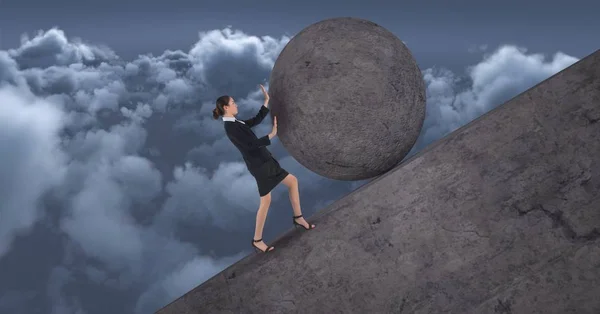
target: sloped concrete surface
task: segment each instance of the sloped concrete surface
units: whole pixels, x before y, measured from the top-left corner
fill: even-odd
[[[207,313],[586,313],[600,313],[600,122],[600,50],[433,144],[394,169],[336,202],[308,220],[319,225],[314,231],[290,231],[275,242],[276,249],[267,255],[253,254],[230,267],[159,311],[160,314]]]

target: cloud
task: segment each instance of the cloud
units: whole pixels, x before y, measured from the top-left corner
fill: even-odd
[[[42,99],[37,99],[28,95],[16,88],[6,87],[0,89],[0,98],[2,102],[0,106],[0,155],[2,159],[0,166],[0,200],[0,258],[6,253],[15,237],[20,234],[26,234],[31,228],[43,215],[43,205],[39,201],[45,193],[61,182],[64,174],[65,157],[59,149],[59,132],[63,122],[63,115],[54,105]]]
[[[52,29],[24,39],[20,47],[0,52],[0,149],[3,157],[0,169],[5,184],[0,184],[0,263],[3,254],[10,254],[11,243],[17,235],[26,236],[39,220],[50,224],[56,238],[66,244],[61,265],[39,264],[51,270],[46,293],[56,313],[102,313],[100,309],[81,301],[99,291],[112,291],[122,299],[114,298],[112,312],[147,313],[154,311],[243,257],[248,246],[240,237],[251,234],[259,201],[255,180],[247,171],[240,154],[224,135],[221,122],[210,118],[215,98],[223,94],[234,96],[240,105],[240,116],[253,116],[263,102],[258,84],[266,80],[277,56],[290,38],[258,37],[227,28],[199,33],[199,38],[189,51],[166,51],[159,56],[145,55],[130,61],[122,60],[108,48],[68,38],[62,30]],[[493,51],[467,71],[466,76],[441,69],[426,69],[423,74],[427,85],[427,116],[423,131],[413,152],[449,133],[509,98],[576,61],[573,57],[559,53],[548,59],[520,48],[505,46]],[[368,181],[340,182],[321,177],[300,166],[275,139],[270,148],[283,167],[299,178],[303,211],[308,215]],[[290,206],[284,186],[273,190],[273,207]],[[1,298],[0,303],[16,307],[19,294],[13,293],[11,298]],[[271,127],[268,122],[255,128],[256,134],[267,134]],[[44,202],[48,196],[56,205],[51,212]],[[276,222],[266,228],[287,228]],[[0,289],[8,290],[9,285],[0,283]],[[59,218],[44,220],[48,215]]]
[[[198,224],[210,223],[225,230],[229,230],[240,224],[240,220],[244,215],[256,210],[259,204],[258,191],[255,180],[248,172],[243,162],[222,162],[211,175],[206,169],[193,166],[189,163],[174,170],[174,180],[166,186],[166,190],[170,196],[167,200],[163,209],[157,218],[157,224],[170,224],[174,222]]]
[[[10,57],[10,55],[5,51],[0,51],[0,87],[8,85],[17,86],[25,86],[26,84],[24,78],[19,75],[18,65],[16,61]]]
[[[99,259],[107,265],[119,270],[128,266],[138,264],[142,258],[142,242],[140,229],[127,211],[129,201],[119,186],[105,174],[113,170],[106,167],[100,167],[97,172],[90,175],[84,183],[82,191],[75,196],[72,202],[72,207],[70,215],[64,218],[62,224],[63,229],[88,255]]]
[[[527,53],[526,49],[513,46],[502,46],[493,52],[484,56],[482,61],[467,69],[467,77],[462,77],[445,69],[427,69],[423,71],[427,90],[427,115],[420,137],[409,155],[438,139],[448,134],[538,83],[556,73],[578,61],[578,59],[560,52],[556,53],[550,59],[539,53]]]
[[[228,28],[220,31],[216,30],[200,33],[200,40],[190,49],[190,55],[199,61],[193,68],[192,73],[217,90],[227,90],[233,96],[244,96],[238,92],[256,89],[256,84],[265,80],[279,53],[288,41],[289,37],[283,37],[279,40],[268,36],[258,37],[248,35],[240,31],[234,31]],[[227,75],[222,75],[226,71]]]
[[[68,40],[63,31],[56,28],[44,32],[40,31],[35,37],[31,39],[26,35],[22,36],[20,48],[8,50],[13,59],[17,61],[21,68],[31,68],[35,67],[44,68],[54,65],[64,66],[76,63],[82,63],[88,65],[97,65],[101,63],[115,59],[116,55],[110,49],[96,45],[88,45],[77,39]]]
[[[47,291],[48,296],[52,299],[52,314],[62,314],[66,313],[73,314],[85,314],[89,313],[83,309],[81,302],[76,296],[70,296],[63,291],[63,287],[69,283],[69,282],[74,280],[73,275],[69,270],[62,266],[58,266],[51,271],[48,282]]]

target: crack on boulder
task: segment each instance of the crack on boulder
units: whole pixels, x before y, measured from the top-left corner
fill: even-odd
[[[478,237],[483,238],[490,238],[490,236],[482,234],[481,234],[476,230],[452,230],[447,228],[443,226],[441,226],[441,229],[453,233],[473,233],[477,235]]]
[[[600,119],[600,118],[594,118],[589,115],[589,112],[584,115],[587,120],[588,120],[589,124],[593,124],[597,123]]]
[[[583,234],[578,234],[573,226],[564,218],[564,214],[561,210],[557,210],[553,212],[547,209],[541,204],[536,205],[527,210],[523,210],[516,208],[520,216],[523,216],[535,211],[539,211],[546,215],[553,223],[553,228],[559,227],[562,229],[563,233],[567,239],[573,242],[585,242],[594,241],[600,238],[600,228],[597,227],[587,233]]]
[[[358,166],[348,165],[335,162],[325,161],[326,164],[337,166],[345,168],[366,168],[366,164],[365,164]]]
[[[588,177],[588,178],[581,180],[580,183],[581,186],[585,186],[588,185],[591,180],[591,177]]]
[[[332,162],[326,161],[324,162],[331,165],[342,167],[345,168],[355,168],[352,166],[346,165]]]
[[[384,121],[383,124],[385,127],[387,131],[389,131],[389,127],[388,126]]]
[[[296,304],[294,300],[290,299],[287,299],[273,300],[274,299],[270,300],[281,305],[281,303],[287,302],[292,304],[295,308],[296,306]]]
[[[510,301],[508,300],[504,301],[504,303],[501,299],[497,299],[498,303],[494,308],[494,313],[507,314],[512,314],[512,310]]]
[[[395,246],[386,238],[378,238],[380,239],[375,239],[374,244],[375,246],[383,251],[385,248],[385,246],[394,248],[393,247]]]
[[[406,305],[406,298],[402,298],[402,299],[399,305],[396,313],[403,313]]]

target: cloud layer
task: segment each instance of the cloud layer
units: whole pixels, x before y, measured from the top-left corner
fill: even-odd
[[[427,89],[427,115],[421,135],[415,146],[418,149],[448,134],[545,79],[578,61],[577,58],[559,52],[548,58],[541,54],[528,54],[526,49],[512,46],[502,46],[491,54],[485,55],[482,61],[467,69],[467,76],[461,76],[444,69],[427,69],[423,71]]]
[[[201,32],[197,43],[188,51],[166,51],[160,56],[145,55],[130,61],[122,60],[108,48],[67,37],[61,29],[51,29],[23,39],[20,47],[0,52],[0,176],[0,278],[31,269],[13,262],[27,256],[35,268],[48,270],[30,282],[0,281],[0,312],[34,313],[36,303],[46,313],[151,313],[249,253],[246,240],[252,236],[256,209],[259,201],[255,182],[246,169],[241,157],[224,135],[221,123],[212,120],[210,115],[215,98],[225,93],[234,96],[240,105],[240,116],[251,116],[258,110],[262,100],[257,84],[265,82],[276,58],[290,38],[257,37],[229,29]],[[444,69],[425,69],[423,73],[427,88],[427,118],[421,135],[411,154],[551,75],[576,62],[576,58],[559,53],[549,58],[512,46],[503,46],[489,54],[464,73],[453,73]],[[320,177],[299,165],[275,139],[271,149],[282,165],[299,178],[304,213],[309,215],[366,182],[339,182]],[[283,232],[292,212],[284,189],[278,186],[273,193],[274,200],[269,220],[279,222],[266,226],[265,237]],[[52,256],[35,253],[50,245],[58,245]],[[256,128],[257,133],[266,134],[271,127],[266,124]]]

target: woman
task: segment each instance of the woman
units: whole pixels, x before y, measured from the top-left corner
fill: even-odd
[[[213,117],[216,121],[219,116],[223,116],[225,130],[228,137],[241,153],[249,171],[256,179],[260,197],[260,203],[256,218],[256,224],[254,237],[251,245],[262,252],[269,252],[275,247],[266,245],[262,240],[262,234],[265,221],[271,201],[271,190],[281,182],[288,187],[289,196],[294,212],[293,221],[294,227],[301,226],[308,230],[315,228],[315,224],[310,226],[302,216],[299,198],[298,182],[296,177],[280,167],[279,163],[274,159],[266,147],[271,144],[271,139],[277,134],[277,121],[275,116],[271,133],[260,138],[255,135],[251,128],[261,123],[269,111],[268,106],[269,96],[264,87],[260,85],[265,98],[264,104],[255,117],[247,120],[238,120],[234,117],[238,114],[237,105],[232,97],[226,95],[219,97],[216,101],[216,107],[213,111]]]

